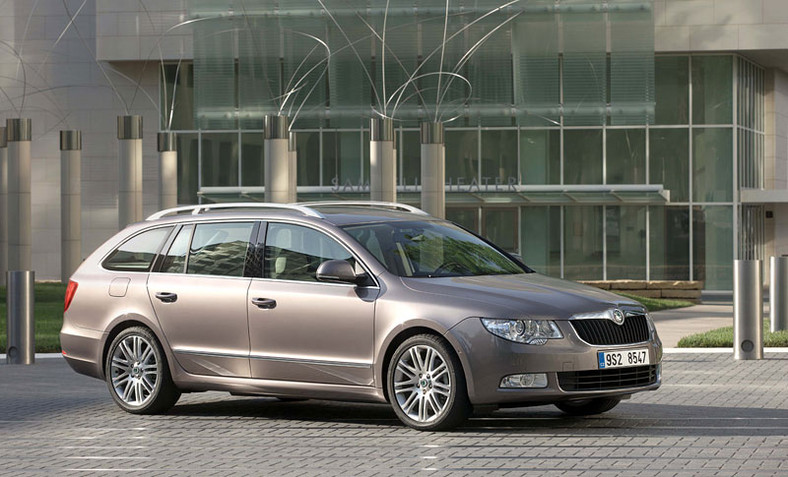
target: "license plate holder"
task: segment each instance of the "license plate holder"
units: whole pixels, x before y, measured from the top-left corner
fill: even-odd
[[[598,363],[599,369],[608,369],[630,367],[647,365],[651,364],[648,349],[643,348],[639,349],[622,350],[610,351],[602,351],[598,352]]]

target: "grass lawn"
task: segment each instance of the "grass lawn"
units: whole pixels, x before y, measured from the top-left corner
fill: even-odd
[[[683,338],[678,342],[677,346],[687,348],[720,347],[733,348],[733,326],[720,328],[703,333],[694,334]],[[764,318],[764,324],[763,335],[765,347],[788,347],[788,331],[780,331],[773,333],[769,332],[770,324],[768,318]]]
[[[650,312],[693,306],[695,303],[683,300],[658,298],[650,298],[624,293],[616,293],[622,296],[626,297],[639,302],[645,306]]]
[[[35,319],[35,334],[36,352],[60,352],[59,334],[63,319],[63,308],[66,285],[58,283],[35,283],[35,303],[34,307]],[[7,332],[6,287],[0,287],[0,353],[5,353],[6,349]]]

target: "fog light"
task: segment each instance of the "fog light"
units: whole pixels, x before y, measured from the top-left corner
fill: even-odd
[[[501,381],[500,388],[543,388],[547,387],[547,378],[546,373],[529,373],[527,374],[519,374],[506,376]]]

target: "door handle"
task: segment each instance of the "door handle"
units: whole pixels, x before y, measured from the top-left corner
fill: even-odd
[[[177,294],[169,292],[156,292],[155,297],[164,303],[173,303],[178,300],[177,299]]]
[[[277,303],[274,299],[260,298],[253,298],[251,301],[254,305],[261,309],[271,309],[275,308]]]

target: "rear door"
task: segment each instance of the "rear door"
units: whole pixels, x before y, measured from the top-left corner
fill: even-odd
[[[180,365],[189,373],[204,375],[250,377],[246,297],[255,265],[255,256],[251,238],[256,236],[259,224],[253,221],[188,224],[180,229],[148,280],[148,293],[166,338]]]
[[[375,301],[380,289],[371,282],[368,286],[318,282],[315,275],[318,266],[325,260],[340,259],[356,264],[353,255],[334,238],[321,231],[302,225],[270,222],[267,229],[263,271],[263,278],[253,278],[248,295],[251,370],[253,378],[349,385],[372,385],[374,314]]]

